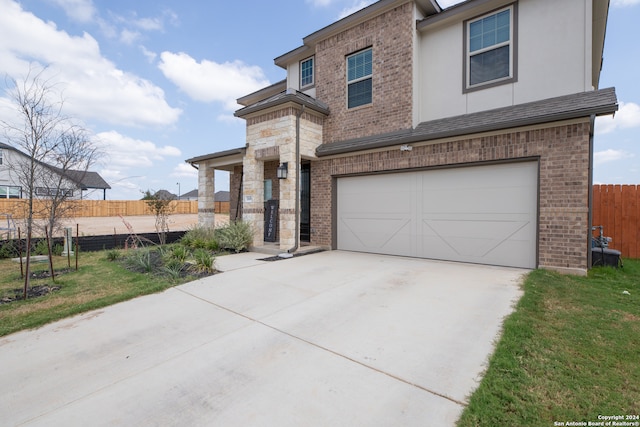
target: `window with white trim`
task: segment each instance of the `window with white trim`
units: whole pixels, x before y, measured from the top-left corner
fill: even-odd
[[[0,186],[0,199],[19,199],[21,194],[21,188],[16,186]]]
[[[303,88],[315,85],[314,84],[314,57],[312,57],[307,59],[300,62],[300,87]]]
[[[353,108],[372,103],[372,47],[363,51],[354,54],[347,57],[347,108]]]
[[[514,52],[514,26],[515,4],[508,7],[475,19],[465,22],[465,50],[466,80],[465,89],[469,90],[491,84],[511,81],[515,79]]]
[[[54,197],[54,196],[73,197],[74,191],[71,189],[43,187],[35,187],[35,194],[38,196],[45,196],[45,197],[49,196]]]

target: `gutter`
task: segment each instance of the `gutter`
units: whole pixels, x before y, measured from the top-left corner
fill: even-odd
[[[295,223],[294,246],[287,251],[288,254],[292,254],[297,250],[299,245],[300,223],[300,175],[301,171],[300,164],[300,121],[305,109],[305,105],[303,103],[302,107],[296,115],[296,174],[295,195],[296,199],[295,214]]]
[[[594,130],[596,114],[591,114],[590,119],[589,142],[589,154],[588,177],[589,188],[588,193],[588,228],[587,247],[588,251],[587,262],[587,270],[591,269],[592,261],[591,243],[593,226],[593,168],[594,146]]]

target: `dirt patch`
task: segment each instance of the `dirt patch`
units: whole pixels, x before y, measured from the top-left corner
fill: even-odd
[[[83,217],[63,219],[63,227],[71,227],[75,236],[76,232],[76,225],[79,229],[80,236],[97,236],[119,234],[130,234],[127,226],[119,216],[111,217]],[[155,225],[155,216],[151,215],[143,215],[139,216],[125,216],[124,219],[132,228],[135,233],[151,233],[156,232]],[[198,221],[198,214],[177,214],[169,216],[169,231],[185,231],[197,225]],[[219,227],[229,222],[229,214],[215,214],[216,226]],[[25,227],[16,219],[16,226],[21,226],[24,231]]]
[[[48,294],[60,290],[60,286],[39,285],[28,288],[27,293],[27,299],[30,299],[44,296]],[[9,295],[0,298],[0,305],[5,304],[24,299],[24,289],[12,289]]]

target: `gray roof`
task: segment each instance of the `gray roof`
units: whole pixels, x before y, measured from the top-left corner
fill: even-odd
[[[230,200],[230,195],[229,191],[224,191],[223,190],[216,192],[214,195],[214,201],[219,202],[229,202]]]
[[[82,190],[93,189],[111,189],[110,185],[96,172],[76,170],[70,170],[64,171],[57,167],[38,161],[36,162],[64,176],[79,186]],[[0,148],[8,149],[16,152],[28,158],[29,156],[16,148],[0,142]]]
[[[180,199],[181,200],[187,200],[193,198],[198,198],[198,192],[197,188],[186,193],[181,194]]]
[[[272,107],[284,104],[290,102],[294,102],[316,111],[325,115],[329,115],[329,109],[327,105],[316,99],[299,91],[290,88],[273,96],[236,111],[234,114],[237,117],[243,117],[249,114],[263,110]]]
[[[111,189],[110,185],[96,172],[86,171],[69,170],[64,173],[70,179],[79,184],[79,185],[83,190],[90,189]]]
[[[244,154],[246,147],[239,147],[241,148],[236,148],[218,152],[206,154],[204,155],[198,156],[185,160],[185,162],[190,164],[197,163],[208,160],[225,157],[231,155]]]
[[[319,157],[408,143],[414,143],[442,138],[462,136],[475,133],[498,130],[578,118],[611,114],[618,110],[617,100],[614,87],[600,90],[585,92],[501,108],[420,123],[415,129],[408,129],[386,134],[323,144],[317,148],[316,153]]]

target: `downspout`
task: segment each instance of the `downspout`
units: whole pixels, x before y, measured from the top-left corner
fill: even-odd
[[[594,145],[594,138],[595,114],[590,115],[589,145],[589,156],[588,179],[589,184],[588,199],[588,233],[587,246],[588,250],[587,265],[587,270],[591,269],[592,261],[592,253],[591,249],[592,243],[591,244],[593,225],[593,167]]]
[[[300,123],[301,117],[305,109],[303,104],[302,107],[298,113],[296,113],[296,172],[295,195],[296,199],[295,212],[295,225],[294,246],[287,251],[290,255],[298,249],[299,243],[300,215],[300,175],[301,171],[300,164]]]

